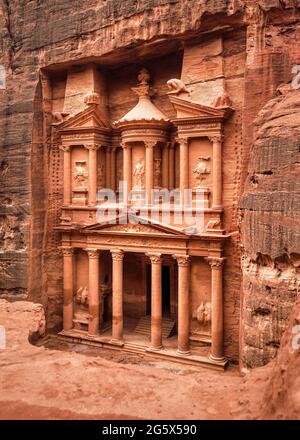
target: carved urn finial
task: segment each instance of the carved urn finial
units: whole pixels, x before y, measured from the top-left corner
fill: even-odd
[[[149,71],[145,68],[142,68],[139,73],[138,76],[138,80],[140,85],[144,85],[149,84],[150,80],[150,75]]]
[[[99,105],[100,103],[100,97],[98,93],[92,92],[88,94],[87,94],[84,99],[84,103],[88,106],[93,105]]]

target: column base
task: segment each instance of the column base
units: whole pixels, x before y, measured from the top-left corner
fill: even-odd
[[[213,205],[211,209],[218,210],[222,210],[225,208],[221,205]]]
[[[155,351],[155,352],[163,350],[164,347],[162,345],[159,347],[155,347],[151,346],[147,348],[147,351]]]
[[[210,354],[210,355],[207,357],[211,360],[215,362],[222,363],[224,363],[226,360],[224,356],[220,357],[216,357]]]
[[[87,333],[87,337],[90,339],[92,339],[96,338],[100,336],[100,333],[94,334]]]
[[[190,350],[185,351],[181,350],[178,349],[177,351],[177,355],[182,356],[186,356],[191,354]]]
[[[114,338],[110,339],[110,344],[122,347],[124,345],[124,341],[123,339],[119,339]]]

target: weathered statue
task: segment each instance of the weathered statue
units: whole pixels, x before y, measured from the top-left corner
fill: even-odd
[[[75,164],[74,180],[78,186],[78,187],[82,188],[87,179],[87,176],[88,174],[85,168],[86,164],[86,161],[77,161]]]
[[[135,177],[135,182],[136,182],[135,186],[138,188],[142,188],[143,186],[144,167],[144,161],[141,157],[141,159],[139,159],[135,166],[133,174]]]
[[[208,162],[210,159],[210,157],[199,156],[199,161],[193,171],[193,173],[195,176],[196,180],[199,180],[199,186],[204,179],[205,179],[205,175],[209,174],[210,172],[210,167],[208,166]]]
[[[173,94],[178,95],[182,93],[188,93],[190,96],[190,93],[188,89],[186,87],[182,80],[176,79],[175,78],[167,81],[167,84],[170,91],[169,90],[168,94]]]

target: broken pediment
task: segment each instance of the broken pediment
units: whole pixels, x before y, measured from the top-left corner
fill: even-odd
[[[233,111],[232,107],[220,107],[218,108],[209,106],[205,106],[201,104],[185,99],[170,95],[169,98],[175,109],[177,113],[177,119],[193,119],[202,120],[206,122],[211,120],[216,121],[221,121],[226,120]]]
[[[158,222],[154,222],[144,218],[142,218],[133,214],[129,215],[130,222],[126,216],[122,216],[118,217],[114,220],[114,224],[112,224],[112,221],[103,223],[99,223],[82,228],[82,232],[91,233],[118,233],[141,234],[151,234],[162,235],[171,236],[169,235],[178,236],[186,236],[186,234],[180,230],[174,227],[167,226],[163,224]]]
[[[89,106],[81,112],[71,117],[60,124],[59,123],[59,128],[60,132],[68,131],[72,130],[89,129],[87,128],[94,129],[111,129],[111,125],[107,119],[98,108],[98,106],[94,104]]]

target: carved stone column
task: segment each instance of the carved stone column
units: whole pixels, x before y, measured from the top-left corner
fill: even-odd
[[[123,199],[124,203],[128,203],[128,195],[131,190],[132,186],[132,152],[131,145],[127,143],[123,143],[122,145],[123,151],[123,183],[128,186],[123,188]]]
[[[74,249],[70,247],[62,247],[63,261],[63,329],[67,331],[73,329],[73,307],[74,309],[73,301],[74,291],[73,293],[74,288],[73,283],[73,259]]]
[[[151,253],[147,254],[151,261],[151,350],[160,350],[162,347],[162,269],[161,254],[157,253]]]
[[[145,152],[146,174],[145,183],[147,199],[148,204],[152,204],[152,192],[154,185],[154,162],[153,164],[154,156],[154,148],[157,142],[149,141],[144,141],[146,151]]]
[[[162,152],[162,187],[165,188],[169,188],[169,143],[165,143],[167,144],[163,145]]]
[[[170,141],[169,146],[169,189],[174,189],[175,185],[175,143]]]
[[[85,145],[89,152],[88,163],[88,205],[90,206],[94,206],[96,205],[97,195],[97,150],[99,147],[99,145],[93,144],[88,144],[90,145]]]
[[[224,360],[223,332],[223,287],[222,278],[223,270],[224,258],[212,258],[208,257],[207,260],[211,267],[211,301],[212,305],[211,314],[211,329],[212,337],[211,352],[210,356],[212,360],[223,362]]]
[[[63,203],[66,204],[71,204],[72,196],[72,188],[71,167],[71,150],[70,146],[60,146],[60,148],[63,152]]]
[[[116,148],[114,147],[112,148],[111,149],[111,156],[110,175],[110,181],[111,189],[115,191],[116,187]]]
[[[123,266],[124,252],[121,250],[111,250],[112,258],[112,316],[112,340],[120,342],[123,340]]]
[[[184,190],[188,189],[189,185],[189,162],[188,157],[189,153],[188,148],[188,139],[186,138],[180,138],[178,140],[180,147],[180,198],[181,204],[184,204],[185,200],[184,199],[184,195],[185,191]]]
[[[111,149],[108,147],[106,147],[106,170],[105,174],[106,178],[106,188],[109,189],[111,188]]]
[[[186,355],[190,353],[189,346],[190,320],[190,305],[189,282],[189,269],[190,257],[187,255],[176,255],[173,257],[177,260],[178,268],[178,353]]]
[[[222,190],[223,192],[222,183],[222,142],[223,138],[220,134],[220,136],[216,136],[209,139],[213,145],[212,171],[212,208],[222,208],[223,205],[222,200]]]
[[[99,334],[100,310],[100,303],[99,280],[99,251],[96,249],[90,249],[88,248],[86,249],[88,256],[89,263],[88,274],[89,283],[88,292],[89,319],[88,326],[88,335],[95,336]]]

